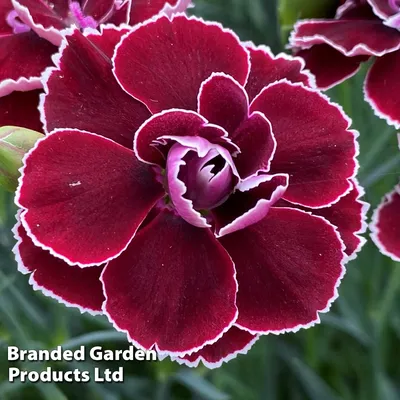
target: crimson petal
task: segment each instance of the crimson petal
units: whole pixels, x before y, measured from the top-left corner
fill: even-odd
[[[239,289],[237,300],[239,315],[236,324],[252,333],[282,333],[312,326],[319,321],[318,313],[327,311],[337,295],[337,287],[344,272],[342,244],[334,227],[321,217],[313,216],[303,211],[287,208],[272,208],[266,217],[257,224],[223,237],[220,240],[231,256],[236,266]]]
[[[231,77],[222,73],[213,73],[210,78],[204,81],[201,86],[198,98],[198,112],[210,122],[222,127],[228,132],[233,132],[248,116],[249,99],[242,86]]]
[[[323,44],[327,44],[349,57],[362,55],[375,56],[381,56],[396,50],[400,48],[400,33],[396,30],[385,26],[379,18],[374,20],[364,19],[343,19],[341,20],[311,20],[301,21],[296,24],[290,38],[290,42],[293,47],[308,48],[314,45]]]
[[[250,54],[251,67],[249,76],[245,88],[251,101],[258,95],[265,86],[282,79],[286,79],[291,82],[300,82],[307,86],[314,86],[314,77],[308,71],[304,69],[305,65],[303,59],[296,57],[292,57],[283,53],[275,56],[267,46],[260,46],[256,47],[252,45],[247,47]]]
[[[290,184],[284,198],[291,202],[314,208],[326,206],[335,202],[343,195],[350,190],[351,185],[348,179],[354,176],[358,165],[355,159],[357,149],[355,140],[356,132],[348,130],[351,121],[346,117],[341,108],[331,102],[322,94],[299,84],[294,84],[284,81],[266,87],[252,103],[250,109],[254,111],[261,111],[271,123],[277,143],[277,147],[271,166],[271,173],[287,173],[290,177]]]
[[[273,205],[281,198],[288,186],[289,181],[287,175],[282,174],[280,175],[264,175],[254,176],[243,181],[239,184],[235,193],[230,196],[228,200],[212,212],[214,218],[217,237],[221,237],[254,224],[260,221],[266,216]]]
[[[134,25],[142,22],[154,16],[162,11],[164,13],[169,16],[171,16],[175,13],[180,12],[184,12],[191,2],[191,0],[147,0],[145,1],[132,1],[131,9],[130,14],[130,25]]]
[[[100,313],[102,310],[102,304],[105,299],[100,278],[103,267],[99,266],[90,268],[81,268],[77,266],[70,266],[63,261],[53,256],[48,252],[34,245],[22,225],[19,222],[14,229],[15,236],[18,241],[14,249],[19,270],[23,273],[31,273],[30,282],[36,289],[40,290],[46,295],[54,298],[68,306],[77,307],[83,312]]]
[[[236,157],[235,164],[241,177],[245,178],[262,170],[269,171],[271,162],[276,150],[276,141],[273,134],[271,124],[265,116],[259,112],[253,112],[248,119],[245,120],[231,136],[232,140],[237,144],[240,149],[240,153]]]
[[[371,5],[374,12],[377,16],[383,19],[385,19],[395,14],[396,12],[391,8],[390,4],[390,0],[367,0],[367,2]]]
[[[41,88],[42,84],[40,80],[40,77],[44,69],[51,64],[51,57],[57,50],[57,48],[45,40],[39,37],[33,32],[29,32],[0,36],[0,97],[8,94],[15,90],[24,91]]]
[[[115,48],[120,41],[123,35],[129,32],[130,29],[124,25],[119,27],[116,27],[112,25],[100,25],[99,31],[93,30],[90,32],[86,33],[86,37],[111,60],[113,56]]]
[[[33,91],[21,92],[16,91],[4,97],[0,97],[0,126],[4,126],[9,125],[14,126],[18,126],[34,130],[39,132],[43,132],[43,129],[38,109],[39,101],[39,96],[42,92],[39,90],[31,90]]]
[[[315,215],[324,217],[336,227],[346,247],[345,250],[350,259],[354,259],[356,255],[361,249],[366,242],[365,238],[359,235],[365,233],[367,227],[366,220],[366,215],[369,208],[369,204],[361,200],[364,194],[363,188],[353,178],[352,183],[352,190],[346,195],[341,197],[339,201],[328,207],[319,209],[314,209],[300,208],[305,211],[310,212]],[[296,208],[296,206],[285,201],[281,201],[277,204],[281,207],[285,207]]]
[[[148,225],[140,230],[126,251],[119,257],[108,264],[103,273],[102,278],[107,300],[102,308],[117,329],[127,332],[132,342],[141,347],[149,349],[155,345],[157,350],[179,355],[197,350],[216,341],[231,327],[237,316],[235,301],[237,288],[234,266],[228,254],[216,240],[210,230],[197,228],[168,212],[163,211]]]
[[[146,165],[135,159],[133,152],[105,138],[86,132],[68,130],[57,131],[39,142],[26,158],[16,200],[25,211],[22,215],[22,221],[34,243],[67,262],[84,266],[97,265],[116,257],[126,248],[150,210],[163,194],[162,186],[156,182]]]
[[[61,30],[67,27],[64,20],[68,15],[69,9],[69,2],[62,0],[52,0],[51,2],[34,0],[12,0],[13,5],[21,20],[35,31],[40,36],[57,46],[61,44],[62,38]]]
[[[207,124],[207,120],[200,115],[192,111],[172,109],[154,115],[146,121],[143,124],[136,132],[134,142],[134,150],[137,157],[143,162],[156,165],[165,166],[165,160],[170,147],[166,142],[158,139],[164,136],[173,137],[181,137],[198,136],[203,138],[214,144],[219,144],[226,148],[232,152],[236,152],[239,149],[229,139],[226,131],[219,127],[211,124]]]
[[[132,98],[124,92],[115,80],[111,68],[111,61],[104,55],[110,52],[110,47],[116,40],[119,35],[124,35],[124,30],[109,28],[103,28],[102,33],[94,39],[95,45],[81,34],[79,30],[75,30],[67,38],[59,53],[59,60],[56,67],[49,68],[45,73],[44,84],[46,94],[41,101],[41,112],[46,132],[49,132],[57,128],[71,128],[90,131],[108,138],[127,147],[132,149],[134,133],[139,127],[150,115],[145,106]],[[93,37],[93,32],[88,36]]]
[[[7,19],[8,16],[11,11],[13,11],[13,7],[10,0],[2,0],[0,3],[0,35],[8,34],[12,34],[14,32],[13,31],[12,27],[8,24]]]
[[[145,23],[126,36],[118,47],[114,59],[114,73],[123,88],[134,97],[146,104],[150,111],[154,113],[173,108],[197,110],[197,97],[201,83],[205,80],[214,72],[223,72],[235,79],[239,84],[244,85],[248,76],[249,66],[248,53],[234,33],[224,29],[218,24],[180,15],[170,20],[165,16]]]
[[[258,335],[253,335],[246,331],[242,330],[235,326],[232,326],[216,343],[206,346],[197,352],[185,356],[181,358],[173,358],[180,364],[184,364],[190,367],[197,367],[201,361],[205,366],[211,369],[220,367],[225,362],[227,362],[235,358],[240,354],[246,354],[258,339]]]
[[[397,128],[400,128],[400,98],[392,94],[400,89],[400,78],[398,73],[400,65],[400,51],[396,51],[375,60],[366,77],[364,90],[365,98],[371,106],[377,116],[386,120],[388,124],[393,125]]]
[[[395,261],[400,261],[400,187],[398,184],[394,190],[386,195],[379,207],[375,210],[370,227],[371,231],[371,237],[372,239],[379,249],[381,253],[391,258]]]
[[[103,23],[108,21],[108,17],[112,15],[116,1],[114,0],[84,0],[82,11],[85,16],[90,16],[95,19],[99,23]]]
[[[348,194],[344,196],[336,203],[327,208],[325,208],[310,210],[315,215],[321,216],[328,220],[339,229],[338,231],[346,247],[345,252],[351,259],[355,257],[356,253],[360,251],[366,241],[360,234],[365,233],[367,227],[366,220],[366,215],[369,208],[369,204],[359,199],[364,195],[364,190],[353,179],[352,184],[352,189]]]
[[[332,47],[326,44],[320,44],[307,49],[301,50],[296,52],[296,55],[304,59],[307,67],[316,78],[316,85],[319,89],[326,90],[346,80],[354,75],[359,71],[361,63],[368,60],[368,56],[363,56],[347,57]]]

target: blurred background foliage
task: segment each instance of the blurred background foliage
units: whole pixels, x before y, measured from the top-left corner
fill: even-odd
[[[80,363],[49,363],[17,362],[18,367],[29,370],[41,370],[49,366],[62,370],[125,367],[125,380],[123,384],[12,383],[8,383],[7,345],[16,345],[24,349],[40,348],[52,349],[58,345],[72,349],[84,344],[89,346],[100,345],[110,349],[122,349],[128,346],[124,335],[114,331],[105,319],[80,313],[76,310],[67,308],[33,290],[28,283],[28,277],[17,272],[11,249],[14,243],[10,230],[14,222],[15,208],[10,194],[0,191],[0,400],[126,400],[284,400],[393,400],[400,399],[400,364],[397,352],[400,348],[400,265],[381,255],[370,240],[357,259],[347,265],[347,273],[340,288],[340,296],[329,313],[322,316],[322,323],[314,328],[296,333],[278,336],[271,335],[261,338],[246,356],[241,356],[218,369],[210,371],[203,367],[189,369],[170,362]],[[363,100],[362,87],[365,69],[357,76],[329,92],[330,96],[342,105],[353,119],[355,128],[361,132],[360,139],[361,150],[359,179],[366,189],[366,200],[375,208],[384,194],[397,182],[400,172],[400,158],[395,131],[377,118]],[[283,51],[286,32],[298,16],[311,16],[310,12],[327,12],[328,8],[320,8],[321,4],[332,0],[315,0],[316,8],[312,10],[310,5],[314,1],[282,0],[279,5],[276,0],[196,0],[196,7],[192,12],[207,19],[217,20],[236,31],[242,39],[267,44],[276,52]]]

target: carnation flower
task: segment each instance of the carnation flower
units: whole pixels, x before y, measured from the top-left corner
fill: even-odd
[[[381,252],[385,255],[390,257],[395,261],[400,261],[400,230],[399,226],[400,216],[400,186],[396,185],[394,189],[384,197],[379,207],[375,210],[370,228],[372,233],[371,237]]]
[[[364,241],[358,235],[365,230],[365,205],[360,199],[362,192],[354,178],[357,168],[356,134],[342,109],[312,87],[313,80],[301,59],[283,55],[275,56],[266,48],[241,43],[235,34],[217,24],[178,14],[170,20],[164,16],[130,29],[104,25],[99,31],[81,32],[75,28],[67,35],[53,66],[46,71],[40,110],[47,136],[26,155],[15,202],[21,207],[14,233],[18,241],[14,251],[21,271],[30,274],[31,285],[64,303],[94,313],[104,313],[118,330],[126,332],[131,342],[141,348],[152,349],[192,366],[202,362],[212,368],[248,350],[260,334],[292,332],[314,325],[335,299],[346,261],[360,249]]]
[[[327,89],[341,82],[354,75],[359,69],[361,63],[375,56],[375,58],[366,78],[364,90],[366,100],[372,107],[377,116],[385,119],[390,124],[400,128],[400,103],[397,97],[391,94],[400,84],[398,73],[398,67],[400,60],[400,3],[395,0],[347,0],[337,9],[336,18],[322,20],[314,19],[299,21],[295,26],[290,39],[290,43],[296,54],[304,58],[307,66],[316,76],[316,81],[319,88]]]
[[[391,258],[395,261],[400,261],[400,192],[400,186],[399,184],[394,187],[392,191],[386,194],[379,205],[374,212],[370,226],[371,234],[372,239],[379,249],[381,253]],[[400,134],[399,137],[399,145],[400,143]]]
[[[74,25],[81,29],[90,28],[96,28],[105,23],[112,23],[117,25],[126,24],[135,25],[161,12],[171,16],[174,12],[185,11],[191,0],[150,0],[142,1],[120,0],[69,0],[53,1],[31,0],[0,0],[0,40],[2,67],[0,71],[0,107],[7,111],[0,116],[0,125],[16,125],[42,131],[39,116],[37,109],[40,92],[42,85],[40,77],[45,68],[51,65],[51,55],[57,52],[58,47],[61,43],[64,29]],[[33,91],[29,93],[11,93],[15,91],[25,92]]]

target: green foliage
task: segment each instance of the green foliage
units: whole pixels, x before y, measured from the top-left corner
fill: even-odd
[[[204,368],[188,369],[166,360],[162,362],[124,362],[125,380],[123,384],[11,384],[7,382],[8,364],[6,354],[7,345],[16,345],[22,348],[36,348],[51,349],[59,345],[73,349],[80,345],[100,345],[110,349],[123,349],[127,347],[124,336],[114,331],[104,318],[81,314],[76,310],[67,308],[33,290],[28,283],[28,277],[17,272],[11,251],[14,242],[10,230],[14,222],[15,207],[10,194],[0,191],[0,400],[7,400],[168,400],[340,400],[394,400],[400,398],[400,366],[396,351],[400,346],[400,265],[381,255],[374,245],[369,242],[356,260],[348,264],[346,275],[340,288],[340,296],[328,314],[323,316],[321,324],[311,329],[281,336],[270,335],[262,338],[246,356],[241,356],[216,370],[210,371]],[[375,208],[383,195],[399,180],[400,160],[395,131],[377,118],[363,100],[362,87],[365,69],[354,78],[331,91],[330,96],[342,105],[353,119],[355,129],[360,131],[360,181],[367,189],[366,198]],[[242,39],[271,45],[275,51],[282,49],[274,1],[267,0],[197,0],[195,13],[209,19],[221,21],[238,32]],[[117,368],[121,362],[91,362],[84,363],[16,363],[20,368],[42,369],[50,365],[58,369],[67,370],[77,368]]]
[[[34,145],[43,135],[40,133],[27,129],[10,126],[0,127],[0,186],[10,191],[15,191],[19,174],[19,169],[22,165],[22,158]]]

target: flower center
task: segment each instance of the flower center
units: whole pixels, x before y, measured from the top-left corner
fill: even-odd
[[[389,4],[389,5],[393,10],[397,12],[400,11],[400,0],[388,0]]]
[[[220,146],[210,146],[205,149],[186,147],[179,143],[175,143],[168,152],[166,168],[166,189],[175,210],[186,221],[195,225],[198,221],[192,219],[193,214],[201,215],[205,215],[207,211],[217,207],[227,200],[227,199],[232,192],[237,182],[233,173],[231,163],[227,161],[224,151],[220,149]]]
[[[77,25],[78,27],[82,29],[89,28],[97,28],[98,24],[98,23],[93,17],[89,16],[85,16],[83,12],[79,3],[75,1],[69,2],[69,6],[71,23]]]
[[[7,24],[13,29],[13,33],[16,34],[28,32],[30,31],[30,27],[22,22],[19,17],[16,11],[12,10],[7,14],[6,19]]]
[[[181,167],[178,177],[187,186],[187,190],[185,197],[192,201],[195,209],[200,210],[208,210],[216,207],[226,200],[232,189],[232,172],[230,167],[222,156],[216,150],[212,150],[204,157],[200,157],[193,151],[187,154],[184,158],[186,164]]]

